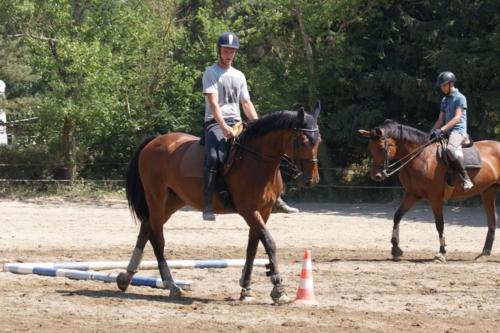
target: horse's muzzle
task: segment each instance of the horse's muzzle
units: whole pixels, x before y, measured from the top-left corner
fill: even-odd
[[[385,173],[380,171],[371,175],[372,180],[379,182],[380,182],[384,181],[387,177]]]

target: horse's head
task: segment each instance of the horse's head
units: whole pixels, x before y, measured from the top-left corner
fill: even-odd
[[[395,158],[397,151],[397,147],[395,139],[387,136],[383,127],[377,127],[369,131],[361,129],[357,131],[359,134],[370,139],[369,145],[369,149],[372,159],[372,163],[370,169],[370,177],[376,181],[383,181],[388,177],[387,172],[389,161]]]
[[[310,115],[306,113],[302,109],[297,112],[297,120],[293,132],[293,138],[292,143],[285,148],[288,156],[292,161],[296,168],[297,176],[297,180],[300,186],[305,187],[311,187],[319,182],[318,159],[318,149],[321,142],[321,138],[317,121],[321,109],[319,100],[316,104],[314,113]]]

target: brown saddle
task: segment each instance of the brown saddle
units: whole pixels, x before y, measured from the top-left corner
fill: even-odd
[[[194,140],[186,144],[189,145],[182,159],[181,164],[181,175],[184,177],[203,178],[204,149],[204,147],[199,144],[199,140]]]
[[[187,149],[181,162],[181,175],[184,177],[203,178],[204,150],[204,146],[200,145],[198,140],[193,140],[192,142],[186,143],[190,146]],[[236,148],[236,140],[232,140],[229,150],[227,160],[223,162],[222,170],[223,170],[222,174],[225,175],[229,171],[231,167],[235,157]],[[243,131],[244,127],[243,123],[239,122],[232,127],[236,135],[236,137],[240,136]]]

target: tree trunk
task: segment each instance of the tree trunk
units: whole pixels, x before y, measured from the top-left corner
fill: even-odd
[[[308,81],[308,96],[309,110],[313,110],[315,103],[317,99],[317,89],[316,84],[317,80],[315,70],[315,63],[309,36],[308,35],[303,21],[301,5],[299,0],[293,0],[293,4],[295,15],[297,19],[302,41],[307,63]]]
[[[76,176],[76,167],[75,150],[76,146],[75,137],[75,120],[70,116],[65,116],[62,132],[62,149],[64,165],[64,179],[70,180],[74,180]]]

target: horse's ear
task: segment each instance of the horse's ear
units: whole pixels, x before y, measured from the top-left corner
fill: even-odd
[[[370,138],[371,134],[370,136],[370,131],[365,130],[363,129],[359,129],[358,132],[361,136],[365,137]]]
[[[317,122],[318,117],[321,110],[321,105],[320,100],[316,100],[318,101],[316,102],[314,111],[313,116],[314,120]]]
[[[304,123],[305,112],[303,107],[302,107],[298,110],[297,117],[297,122],[296,126],[299,128],[303,127]]]

